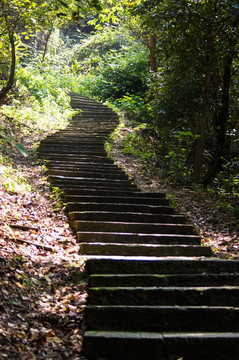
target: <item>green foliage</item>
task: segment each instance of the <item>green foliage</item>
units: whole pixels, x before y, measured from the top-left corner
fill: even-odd
[[[115,130],[110,139],[117,144],[119,149],[125,154],[132,156],[136,158],[144,164],[150,163],[152,165],[157,161],[156,148],[154,147],[153,136],[153,130],[151,126],[147,123],[143,123],[135,127],[125,127],[124,123],[121,123],[119,127]]]
[[[91,93],[91,95],[104,101],[109,100],[113,102],[124,97],[129,95],[143,97],[148,89],[147,80],[148,82],[148,74],[147,70],[148,64],[147,51],[141,42],[134,39],[130,38],[129,33],[122,27],[112,27],[114,28],[105,27],[99,32],[83,41],[82,45],[77,45],[74,50],[74,62],[77,69],[80,91]]]
[[[145,123],[143,122],[152,123],[153,121],[153,117],[148,103],[146,98],[138,95],[132,94],[133,95],[127,94],[122,97],[122,98],[118,99],[118,103],[119,103],[121,108],[125,111],[127,118],[131,120],[133,124],[134,123]]]
[[[166,161],[162,163],[164,163],[164,169],[170,178],[176,181],[185,185],[186,183],[190,184],[192,182],[190,177],[192,169],[187,165],[190,164],[190,157],[192,157],[192,150],[194,141],[198,138],[198,135],[194,135],[189,131],[176,131],[172,132],[168,138],[168,147],[167,145],[168,153],[164,157]]]

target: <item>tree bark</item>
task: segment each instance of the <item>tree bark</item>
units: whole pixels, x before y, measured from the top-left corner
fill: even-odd
[[[222,155],[223,157],[223,152],[226,134],[227,128],[227,123],[229,111],[229,97],[231,77],[231,71],[233,59],[233,54],[231,53],[227,55],[225,62],[223,77],[222,97],[221,100],[221,108],[219,114],[219,119],[220,123],[218,129],[215,149],[214,153],[213,158],[209,166],[208,171],[204,180],[204,185],[207,186],[211,181],[217,172],[220,167],[221,161]]]
[[[47,51],[49,39],[52,33],[53,28],[53,24],[47,34],[45,39],[44,50],[42,58],[42,62],[46,61],[45,60],[45,58]]]
[[[150,67],[151,71],[156,72],[158,71],[158,67],[156,55],[157,37],[156,35],[152,35],[150,36],[149,45],[149,49],[150,53],[149,55],[150,63]]]
[[[201,176],[201,171],[203,160],[203,153],[205,142],[205,135],[208,117],[209,109],[210,92],[211,76],[211,71],[212,70],[208,69],[205,75],[203,94],[202,109],[201,117],[200,117],[198,129],[198,135],[200,136],[196,141],[196,145],[194,161],[193,178],[194,183],[199,183]]]
[[[8,35],[9,33],[9,40],[11,48],[11,67],[9,77],[6,86],[2,88],[2,89],[0,92],[0,107],[4,104],[6,99],[7,95],[11,89],[14,83],[14,78],[16,62],[16,56],[14,38],[14,33],[9,30]]]

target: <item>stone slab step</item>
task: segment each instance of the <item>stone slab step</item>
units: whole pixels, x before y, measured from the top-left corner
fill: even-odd
[[[184,216],[180,215],[164,214],[156,214],[148,213],[130,212],[124,211],[120,212],[112,211],[104,211],[98,210],[100,211],[76,211],[68,213],[68,217],[70,221],[80,220],[93,221],[121,222],[144,223],[159,223],[182,224],[186,224],[186,220]]]
[[[105,273],[106,274],[140,274],[191,274],[189,273],[198,274],[204,273],[217,274],[239,273],[239,262],[235,260],[228,260],[213,258],[208,259],[194,258],[191,259],[187,258],[183,259],[173,258],[158,258],[156,259],[136,257],[130,259],[126,257],[108,258],[100,257],[102,258],[89,258],[86,263],[86,269],[89,274]]]
[[[105,192],[98,191],[94,189],[88,188],[90,189],[80,190],[79,188],[79,193],[76,193],[76,189],[68,189],[65,191],[65,195],[75,195],[76,199],[81,195],[86,193],[86,191],[89,195],[87,196],[94,195],[103,197],[103,195],[107,195],[108,194],[108,198],[112,198],[113,196],[113,201],[108,203],[115,204],[121,204],[120,199],[125,198],[130,198],[130,204],[132,204],[132,199],[137,198],[154,198],[161,199],[161,198],[165,199],[165,193],[148,193],[140,192],[140,190],[135,190],[126,192],[122,192],[120,189],[119,192],[110,192],[110,190],[107,194],[107,190],[105,190]],[[152,204],[152,206],[159,206],[156,204]],[[163,205],[158,205],[161,206]]]
[[[131,196],[94,196],[93,201],[99,203],[109,203],[130,204],[152,205],[160,206],[158,205],[165,206],[169,206],[169,200],[164,198],[158,197],[151,197],[136,194]],[[88,195],[66,195],[64,200],[68,203],[69,202],[88,202],[92,201],[92,196]]]
[[[213,284],[215,286],[239,286],[239,273],[233,274],[179,274],[175,275],[155,274],[92,274],[89,279],[89,287],[137,287],[141,286],[146,287],[155,286],[159,287],[190,286],[209,286]]]
[[[84,344],[85,354],[88,360],[97,360],[101,359],[108,360],[170,360],[177,360],[181,359],[186,360],[237,360],[239,353],[239,332],[225,333],[222,328],[221,332],[211,333],[213,332],[182,332],[178,333],[140,332],[122,332],[86,331],[84,338]]]
[[[238,303],[239,287],[232,286],[215,287],[212,286],[208,287],[125,287],[119,288],[115,287],[97,288],[89,288],[88,291],[91,305],[150,305],[154,306],[157,305],[165,306],[169,305],[174,306],[226,306],[238,307]]]
[[[93,155],[97,152],[93,150],[95,149],[83,149],[85,148],[79,149],[71,149],[69,152],[69,149],[64,149],[64,148],[62,149],[54,149],[50,150],[46,149],[39,150],[39,154],[42,156],[65,156],[78,156],[85,155],[83,156]],[[97,153],[100,156],[105,156],[105,152],[102,148],[102,150],[98,150]]]
[[[88,161],[87,159],[83,160],[79,162],[75,161],[59,161],[61,160],[55,161],[49,161],[48,164],[48,168],[53,170],[54,169],[75,170],[79,170],[86,171],[94,169],[97,171],[106,172],[106,173],[110,172],[115,173],[123,171],[120,169],[115,165],[111,163],[107,163],[103,164],[96,161]]]
[[[198,235],[197,230],[191,225],[186,224],[156,223],[144,223],[107,221],[93,221],[75,220],[71,222],[73,227],[74,227],[75,231],[94,231],[101,232],[99,231],[110,232],[126,232],[128,233],[133,232],[137,233],[158,234],[168,234],[191,235]]]
[[[66,204],[66,208],[69,213],[78,211],[82,212],[91,211],[111,212],[122,213],[120,212],[143,214],[143,213],[152,214],[163,214],[165,217],[170,214],[172,215],[174,212],[174,208],[167,206],[162,206],[134,204],[129,204],[107,203],[100,203],[94,202],[82,203],[71,202]]]
[[[77,190],[75,191],[88,190],[90,186],[92,190],[100,191],[107,191],[107,188],[109,192],[117,192],[117,191],[121,192],[125,192],[134,191],[138,188],[133,184],[124,185],[118,186],[117,182],[113,184],[109,184],[109,182],[89,182],[85,183],[83,182],[79,182],[81,183],[70,184],[72,183],[66,184],[68,183],[57,185],[58,187],[62,186],[63,190],[71,189],[75,188]]]
[[[116,186],[120,188],[121,187],[130,186],[128,187],[136,188],[136,187],[130,180],[120,179],[95,178],[93,177],[71,177],[63,176],[59,175],[59,176],[55,175],[52,175],[48,176],[48,181],[49,181],[53,184],[64,187],[64,185],[79,185],[82,183],[84,186],[87,185],[89,186],[91,184],[93,188],[95,183],[96,184],[103,184],[110,187],[111,185]]]
[[[143,244],[147,243],[152,244],[158,244],[173,245],[177,244],[194,245],[200,245],[201,241],[201,237],[196,235],[186,235],[164,234],[153,234],[133,233],[107,232],[77,231],[77,240],[80,242],[104,242],[109,243],[107,242],[115,243],[113,242],[130,243],[134,243]]]
[[[183,257],[187,256],[191,257],[194,256],[211,256],[212,254],[211,247],[206,247],[194,245],[163,245],[141,244],[136,244],[132,243],[128,244],[118,243],[89,243],[81,243],[80,248],[80,255],[111,255],[134,256],[183,256]]]
[[[128,175],[121,170],[121,169],[110,164],[102,165],[103,164],[92,163],[86,164],[82,162],[82,163],[78,165],[76,164],[69,164],[67,165],[63,163],[61,164],[58,163],[54,164],[51,163],[49,167],[49,171],[61,171],[72,172],[89,173],[110,174],[114,175],[119,174],[124,174],[128,179]]]
[[[110,171],[111,166],[114,166],[111,162],[109,163],[98,162],[96,158],[96,160],[93,159],[83,158],[78,161],[74,161],[74,159],[72,159],[68,161],[59,159],[57,160],[47,160],[47,166],[49,169],[60,168],[68,169],[81,167],[84,168],[84,166],[87,170],[89,168],[96,167],[96,170],[101,167],[107,171]],[[114,167],[112,169],[114,172]]]
[[[95,161],[98,163],[109,164],[113,164],[113,160],[105,157],[104,156],[90,155],[92,156],[78,155],[70,154],[59,156],[59,154],[47,154],[46,156],[42,156],[43,160],[45,158],[48,160],[54,160],[72,162],[70,161],[78,162],[85,161],[90,162]]]
[[[65,177],[82,178],[82,177],[87,178],[94,178],[113,179],[120,180],[120,179],[124,180],[128,180],[128,176],[125,173],[121,172],[105,172],[94,170],[96,171],[92,171],[74,170],[76,171],[69,170],[51,169],[46,173],[51,176],[61,176]]]
[[[53,145],[51,146],[45,146],[41,147],[38,151],[38,153],[43,154],[70,154],[68,153],[75,154],[86,154],[90,153],[95,154],[95,153],[105,155],[105,151],[103,146],[99,147],[84,146],[71,146],[69,150],[69,146],[61,145],[63,146],[57,146]]]
[[[122,306],[95,306],[87,305],[85,312],[86,325],[88,330],[103,331],[119,331],[174,332],[218,332],[222,331],[227,332],[239,332],[239,308],[232,307],[208,306]]]
[[[66,150],[67,148],[69,152],[72,149],[80,149],[78,150],[85,149],[89,149],[104,150],[104,143],[105,143],[104,139],[98,140],[93,142],[91,139],[81,139],[81,142],[77,137],[76,139],[68,137],[64,137],[59,140],[60,141],[54,140],[49,140],[48,138],[48,141],[44,143],[41,143],[39,147],[40,150],[46,150],[44,151],[55,149],[62,150]]]
[[[110,119],[115,120],[116,123],[119,123],[119,119],[117,114],[114,113],[109,111],[105,112],[105,111],[103,108],[102,110],[100,109],[95,112],[90,109],[89,110],[85,109],[83,109],[85,110],[81,113],[76,114],[73,119],[78,119],[82,117],[84,120],[87,119],[92,119],[95,121],[103,121],[107,119]]]
[[[69,146],[73,145],[77,145],[81,146],[83,144],[87,144],[87,145],[91,144],[93,146],[101,145],[105,143],[104,139],[90,138],[82,138],[82,136],[79,140],[78,135],[76,138],[73,133],[72,136],[64,137],[64,138],[52,135],[47,136],[46,138],[42,140],[39,146],[39,147],[43,146],[48,146],[48,144],[53,145],[59,146],[62,144],[68,145]]]

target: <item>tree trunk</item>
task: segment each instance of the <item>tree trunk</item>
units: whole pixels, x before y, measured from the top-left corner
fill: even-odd
[[[213,158],[209,166],[208,171],[204,180],[204,185],[207,186],[213,178],[217,172],[220,166],[221,162],[221,158],[223,155],[223,151],[225,140],[227,127],[227,123],[229,111],[229,96],[231,77],[231,71],[233,59],[233,54],[231,53],[227,55],[224,67],[223,80],[222,94],[221,103],[221,107],[220,112],[218,117],[220,122],[217,135],[216,141],[216,145],[214,153]]]
[[[2,106],[5,102],[7,95],[11,89],[14,83],[14,78],[16,62],[16,56],[15,49],[14,36],[13,32],[9,31],[9,39],[11,47],[11,65],[10,74],[6,86],[2,88],[2,89],[0,92],[0,106]]]
[[[157,38],[156,35],[152,35],[150,36],[149,45],[149,49],[150,53],[149,55],[150,63],[150,67],[151,71],[156,72],[157,72],[158,68],[157,60],[156,55]]]
[[[203,153],[205,142],[205,135],[208,117],[209,109],[210,92],[211,76],[211,72],[209,68],[205,76],[203,94],[202,109],[202,113],[199,122],[198,131],[198,135],[201,135],[200,136],[196,141],[196,145],[194,161],[193,179],[195,183],[199,183],[201,175],[201,171],[203,160]]]
[[[47,51],[49,39],[52,33],[53,27],[53,25],[52,25],[46,36],[45,40],[44,49],[42,60],[43,63],[45,60],[45,58]]]

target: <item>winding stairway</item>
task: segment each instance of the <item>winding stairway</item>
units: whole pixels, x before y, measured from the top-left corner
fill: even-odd
[[[67,128],[47,137],[40,145],[39,155],[48,160],[48,174],[51,184],[62,189],[70,223],[75,230],[80,246],[80,251],[86,260],[86,270],[89,278],[88,293],[88,302],[85,313],[86,329],[84,340],[84,352],[87,360],[200,360],[239,360],[239,261],[213,259],[210,247],[201,246],[201,240],[195,228],[187,223],[184,217],[175,213],[164,194],[156,193],[143,193],[129,180],[125,173],[108,158],[104,149],[104,143],[109,133],[118,125],[118,117],[112,110],[100,103],[76,94],[71,94],[72,107],[83,111],[75,115]]]

